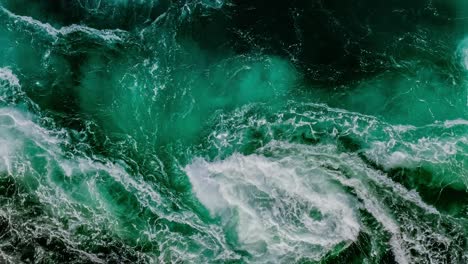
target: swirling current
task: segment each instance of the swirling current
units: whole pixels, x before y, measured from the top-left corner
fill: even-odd
[[[468,263],[468,2],[459,0],[115,0],[0,0],[0,263],[404,263]]]

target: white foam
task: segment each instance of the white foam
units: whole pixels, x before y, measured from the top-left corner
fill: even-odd
[[[456,119],[454,120],[448,120],[444,122],[445,127],[450,128],[454,126],[468,126],[468,120],[462,119]]]
[[[415,168],[424,163],[433,164],[441,164],[453,162],[453,159],[458,155],[462,155],[466,151],[463,146],[468,144],[468,136],[462,136],[457,137],[435,138],[423,137],[413,142],[408,142],[400,141],[398,146],[396,146],[389,141],[385,142],[379,141],[373,142],[370,149],[366,151],[369,157],[371,157],[378,163],[382,165],[385,169],[389,169],[401,167],[406,168]]]
[[[18,77],[15,75],[11,69],[7,67],[2,67],[4,68],[0,68],[0,104],[9,104],[18,100],[23,94]]]
[[[360,229],[360,225],[355,212],[357,203],[333,182],[322,168],[316,166],[298,146],[290,144],[280,144],[288,153],[279,153],[270,158],[259,155],[244,156],[240,154],[236,154],[222,161],[209,162],[198,158],[185,168],[192,184],[195,195],[210,211],[213,217],[221,217],[227,230],[234,225],[238,236],[240,247],[255,256],[257,262],[266,262],[280,259],[292,261],[302,257],[318,260],[334,247],[341,242],[350,243],[356,240]]]
[[[7,82],[9,86],[13,86],[17,87],[20,86],[19,80],[17,76],[13,73],[11,69],[7,67],[2,67],[4,68],[0,68],[0,79],[5,81]]]
[[[54,27],[48,23],[44,23],[33,18],[28,16],[23,16],[17,15],[8,10],[1,6],[0,10],[7,14],[9,16],[14,19],[15,23],[20,22],[35,29],[37,29],[48,35],[54,39],[58,39],[60,36],[64,36],[75,33],[83,33],[95,37],[97,37],[107,42],[119,42],[123,40],[122,36],[123,37],[126,33],[126,31],[118,29],[111,30],[107,29],[100,30],[93,28],[87,26],[74,24],[69,26],[65,26],[58,29]]]
[[[468,38],[465,38],[463,41],[462,40],[458,46],[456,53],[460,60],[460,62],[465,69],[468,70]]]

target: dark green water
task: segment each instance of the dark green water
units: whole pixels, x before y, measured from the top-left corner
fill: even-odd
[[[253,0],[0,0],[0,263],[402,263],[468,263],[468,2],[461,0],[295,0],[287,1]]]

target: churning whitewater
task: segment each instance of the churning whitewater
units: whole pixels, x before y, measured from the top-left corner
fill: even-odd
[[[0,0],[0,263],[385,263],[468,263],[468,4],[461,0],[359,0],[341,1],[303,0],[287,1],[253,0]]]

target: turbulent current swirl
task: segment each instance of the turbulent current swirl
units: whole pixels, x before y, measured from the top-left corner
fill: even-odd
[[[468,5],[462,0],[331,1],[313,0],[279,1],[255,0],[0,0],[0,263],[468,263]]]

